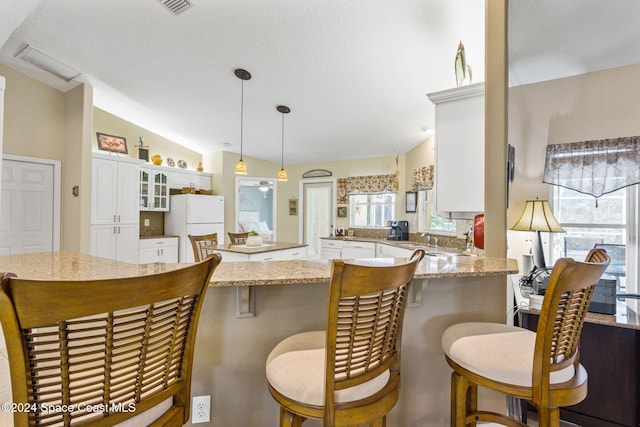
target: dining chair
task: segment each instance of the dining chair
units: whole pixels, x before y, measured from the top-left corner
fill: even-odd
[[[190,394],[194,347],[200,310],[211,275],[221,260],[217,254],[204,261],[164,273],[124,278],[92,280],[27,280],[5,273],[0,284],[0,319],[5,337],[10,370],[13,402],[21,409],[14,412],[14,426],[65,426],[178,426],[187,423],[190,413]]]
[[[269,391],[280,406],[280,426],[300,426],[308,418],[320,419],[327,427],[367,424],[380,427],[386,424],[386,415],[398,401],[400,381],[400,351],[403,320],[410,287],[417,266],[424,256],[424,251],[418,248],[406,262],[383,265],[361,261],[348,262],[337,259],[332,262],[326,331],[305,332],[286,338],[274,347],[265,363]]]
[[[216,253],[216,247],[218,244],[218,236],[217,233],[215,233],[204,235],[187,235],[191,243],[194,254],[195,263],[205,259],[215,253]]]
[[[587,396],[587,372],[579,362],[579,340],[591,297],[598,280],[609,264],[610,258],[603,249],[591,249],[584,262],[577,262],[570,258],[561,258],[554,264],[543,300],[536,332],[505,324],[478,322],[459,323],[447,328],[442,337],[442,344],[446,360],[453,369],[451,381],[451,426],[460,427],[469,425],[475,426],[477,421],[488,421],[508,426],[527,426],[520,421],[507,415],[478,409],[477,391],[479,386],[489,388],[515,398],[529,401],[538,411],[539,427],[559,426],[559,408],[581,402]]]
[[[228,232],[228,234],[230,240],[232,246],[233,245],[245,244],[249,236],[249,232]]]

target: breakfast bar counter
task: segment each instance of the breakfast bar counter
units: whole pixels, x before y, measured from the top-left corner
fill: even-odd
[[[211,281],[213,286],[240,286],[287,285],[318,283],[327,283],[330,277],[331,267],[330,261],[318,261],[292,260],[275,262],[266,261],[242,262],[223,262],[215,271]],[[415,279],[434,279],[441,278],[502,276],[519,272],[516,260],[509,259],[488,258],[480,257],[459,257],[425,257],[416,270]],[[404,262],[402,258],[371,258],[354,261],[360,264],[365,263],[372,265],[383,265],[391,263]]]
[[[222,262],[214,273],[201,312],[196,343],[192,382],[192,396],[211,396],[211,414],[216,426],[237,425],[241,413],[242,425],[250,426],[278,425],[279,408],[269,394],[265,377],[265,362],[271,349],[284,338],[301,332],[325,329],[330,263],[299,260],[279,261]],[[387,424],[391,426],[416,427],[429,426],[449,426],[450,388],[450,370],[441,351],[441,335],[451,324],[468,321],[506,322],[508,311],[506,298],[507,275],[517,272],[517,261],[467,256],[429,256],[423,260],[417,270],[404,321],[402,349],[402,386],[398,403],[388,416]],[[61,252],[0,256],[0,271],[9,271],[21,277],[46,280],[65,279],[97,279],[152,274],[179,268],[185,264],[161,264],[133,265],[77,253]],[[240,294],[246,295],[249,290],[255,300],[254,311],[247,317],[239,315]],[[504,409],[504,397],[482,394],[481,398],[496,410]],[[359,259],[358,261],[377,264],[403,261],[391,258]],[[321,427],[321,423],[309,419],[304,427]],[[0,365],[7,363],[0,344]]]

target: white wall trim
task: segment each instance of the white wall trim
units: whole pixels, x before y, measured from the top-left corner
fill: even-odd
[[[61,160],[56,160],[7,154],[2,154],[2,160],[8,160],[39,164],[49,165],[53,166],[53,237],[53,251],[60,251],[61,221]]]

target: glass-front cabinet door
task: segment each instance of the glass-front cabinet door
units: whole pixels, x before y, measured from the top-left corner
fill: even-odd
[[[140,182],[139,200],[139,204],[140,210],[150,210],[149,198],[150,196],[149,190],[150,184],[150,171],[141,168],[140,173],[140,177],[139,184]]]
[[[169,196],[168,175],[164,173],[160,172],[155,172],[153,179],[153,210],[168,211],[169,209]]]
[[[161,171],[146,168],[140,170],[140,210],[145,211],[169,211],[169,191],[168,174]]]

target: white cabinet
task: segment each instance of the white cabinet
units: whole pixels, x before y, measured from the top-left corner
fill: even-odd
[[[92,191],[91,196],[92,202],[91,224],[139,223],[138,194],[139,162],[135,161],[116,160],[94,157],[92,164]]]
[[[307,247],[298,247],[300,248],[295,248],[276,250],[258,253],[247,254],[229,251],[221,251],[222,259],[223,262],[227,261],[229,262],[234,261],[263,261],[286,260],[303,260],[307,258]]]
[[[141,211],[169,211],[169,174],[165,171],[144,167],[140,169],[140,180],[139,205]]]
[[[406,258],[410,256],[413,251],[409,249],[402,248],[395,246],[382,243],[377,243],[376,257],[399,258]]]
[[[372,242],[348,241],[343,242],[342,254],[342,258],[350,259],[363,258],[374,258],[376,255],[376,244]]]
[[[94,155],[92,162],[91,223],[91,235],[90,250],[92,255],[133,263],[138,263],[139,221],[139,161],[134,159],[111,159],[105,156]]]
[[[459,219],[473,219],[475,215],[484,212],[484,82],[430,94],[427,96],[436,105],[435,112],[435,169],[434,202],[438,215]]]
[[[296,248],[286,249],[279,251],[281,256],[281,260],[307,260],[307,247],[300,247]]]
[[[115,224],[111,225],[91,225],[91,240],[90,249],[91,255],[135,264],[138,263],[138,256],[139,228],[138,224]]]
[[[186,187],[194,187],[197,189],[211,190],[211,174],[205,173],[182,170],[171,170],[169,177],[169,184],[170,188],[179,189]]]
[[[142,264],[158,262],[171,263],[178,263],[178,237],[164,237],[162,238],[146,238],[140,240],[139,263]]]
[[[342,258],[342,250],[344,242],[340,240],[322,239],[321,238],[320,258],[324,260],[337,259]]]

